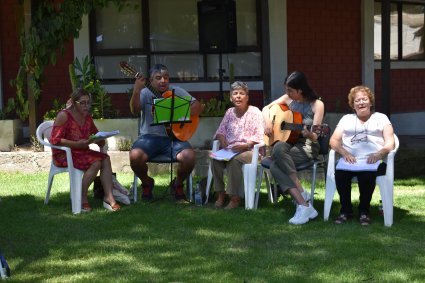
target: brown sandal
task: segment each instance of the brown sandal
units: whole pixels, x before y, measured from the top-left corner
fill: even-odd
[[[120,205],[116,202],[113,204],[110,203],[104,200],[103,203],[103,207],[109,211],[113,211],[112,212],[119,210],[121,208]]]
[[[365,214],[361,214],[360,218],[359,219],[361,225],[364,226],[368,226],[370,224],[371,220],[369,216]]]
[[[82,203],[81,211],[85,213],[93,211],[92,210],[92,209],[89,203]]]
[[[218,195],[217,199],[215,203],[215,207],[218,208],[222,207],[223,206],[225,201],[225,197],[226,195],[224,191],[220,191],[222,192],[218,192]]]
[[[336,219],[334,223],[337,224],[343,224],[345,223],[352,218],[352,215],[341,213]]]
[[[228,204],[225,208],[225,210],[228,210],[233,209],[239,207],[241,199],[241,198],[237,196],[233,196]]]

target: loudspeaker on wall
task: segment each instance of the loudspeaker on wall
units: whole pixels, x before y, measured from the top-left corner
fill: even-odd
[[[231,53],[236,51],[237,41],[236,16],[236,4],[234,0],[204,0],[197,3],[198,13],[199,43],[199,48],[202,53]]]

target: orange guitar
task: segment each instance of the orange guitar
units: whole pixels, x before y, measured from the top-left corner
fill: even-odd
[[[199,124],[199,115],[190,115],[190,123],[186,122],[182,123],[175,123],[171,124],[171,129],[173,134],[178,140],[183,141],[187,141],[192,137],[196,130]],[[120,64],[120,70],[126,75],[130,77],[138,78],[142,76],[135,68],[126,62],[122,61],[121,60]],[[171,90],[162,93],[162,98],[169,98],[173,95]],[[157,92],[152,88],[147,79],[145,86],[148,88],[156,95]]]
[[[282,141],[294,144],[298,139],[300,134],[304,127],[320,136],[324,136],[329,134],[329,128],[324,125],[306,125],[302,124],[302,117],[301,113],[291,111],[286,104],[275,104],[270,107],[269,112],[269,118],[272,122],[273,127],[271,136],[264,135],[264,141],[266,145],[272,145],[278,141]]]

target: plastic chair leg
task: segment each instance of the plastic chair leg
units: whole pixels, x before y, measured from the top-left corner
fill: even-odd
[[[254,208],[255,188],[255,184],[257,165],[248,164],[244,164],[246,165],[243,165],[244,187],[245,197],[245,208],[248,209],[252,209]]]
[[[259,197],[261,189],[262,177],[263,177],[264,169],[261,165],[257,172],[258,176],[257,191],[255,197],[255,209],[259,208],[258,207]]]
[[[138,189],[138,179],[137,175],[134,174],[133,187],[133,203],[136,203],[138,198],[137,199]]]
[[[314,163],[313,167],[312,168],[312,179],[311,184],[312,182],[311,187],[312,185],[311,190],[311,197],[310,202],[312,206],[314,202],[314,200],[315,186],[317,170],[317,163]]]
[[[332,182],[328,180],[327,184],[326,185],[325,194],[324,213],[324,221],[328,221],[331,207],[336,189],[336,187],[333,182],[333,184],[331,184]]]
[[[204,204],[207,204],[209,199],[210,190],[212,183],[213,176],[212,175],[212,171],[211,166],[210,164],[208,171],[207,181],[206,188],[206,199]]]
[[[194,202],[192,193],[193,183],[192,173],[191,172],[187,178],[186,183],[186,190],[189,197],[189,201],[192,202]]]
[[[72,172],[69,173],[70,179],[70,188],[71,198],[72,212],[73,214],[77,214],[81,213],[81,207],[82,187],[82,179],[83,171],[79,170],[75,170],[75,171],[71,173]]]
[[[47,188],[44,204],[48,204],[50,196],[51,189],[54,177],[54,175],[50,170],[49,174]]]
[[[382,177],[377,177],[377,185],[379,186],[382,202],[384,217],[384,225],[388,227],[391,227],[393,223],[393,189],[392,185],[388,182],[386,180],[384,176]]]

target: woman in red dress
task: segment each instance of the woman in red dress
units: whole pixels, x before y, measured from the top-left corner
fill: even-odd
[[[70,147],[75,168],[85,171],[82,180],[82,212],[90,212],[91,208],[87,198],[88,189],[100,170],[100,177],[104,192],[103,206],[108,210],[113,211],[120,209],[120,205],[115,200],[112,194],[113,181],[112,180],[112,171],[110,157],[105,153],[92,150],[88,147],[93,142],[89,137],[99,131],[96,127],[89,112],[90,111],[91,101],[89,93],[85,90],[81,88],[77,88],[71,95],[70,101],[71,105],[66,109],[58,113],[53,127],[50,141],[52,144]],[[56,166],[63,167],[67,166],[66,154],[63,150],[52,149],[53,159]],[[95,143],[101,148],[105,145],[105,140],[100,140]]]

